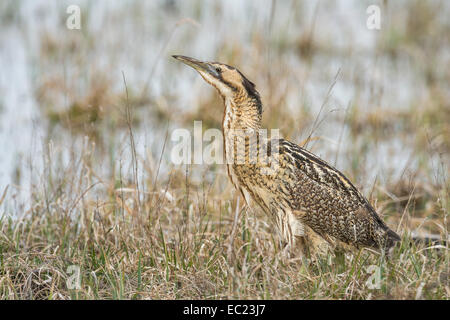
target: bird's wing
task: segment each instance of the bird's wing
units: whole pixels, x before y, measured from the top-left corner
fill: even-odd
[[[333,235],[347,242],[357,242],[352,239],[366,237],[365,242],[369,243],[373,237],[368,235],[370,229],[380,229],[387,233],[388,228],[367,200],[343,174],[320,158],[295,144],[281,138],[279,145],[279,152],[290,168],[293,176],[291,180],[293,209],[303,212],[308,216],[304,218],[316,232]]]
[[[335,168],[315,155],[303,148],[295,144],[281,138],[280,143],[280,153],[284,155],[296,168],[296,169],[301,171],[309,178],[313,180],[318,184],[352,198],[353,201],[370,206],[367,200],[349,180],[348,178]]]

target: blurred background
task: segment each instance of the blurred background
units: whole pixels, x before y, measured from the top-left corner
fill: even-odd
[[[181,54],[204,60],[218,61],[235,66],[255,83],[262,97],[264,108],[264,127],[280,129],[281,135],[302,145],[311,132],[313,139],[305,146],[347,174],[382,211],[389,207],[396,213],[412,208],[425,217],[442,217],[448,208],[448,168],[450,145],[450,3],[446,1],[198,1],[30,1],[2,0],[0,5],[0,197],[4,214],[11,216],[27,213],[44,194],[53,199],[71,197],[75,188],[86,188],[95,183],[95,198],[121,187],[138,187],[144,194],[159,184],[169,184],[169,190],[184,189],[184,182],[189,176],[191,189],[208,182],[217,197],[222,195],[228,183],[223,166],[217,165],[174,166],[170,161],[170,134],[174,128],[193,129],[193,120],[203,120],[203,129],[220,128],[223,110],[221,98],[196,73],[170,58],[171,54]],[[71,30],[66,27],[68,5],[78,5],[81,10],[81,30]],[[380,7],[381,21],[380,30],[369,30],[366,25],[369,14],[365,11],[372,3]]]

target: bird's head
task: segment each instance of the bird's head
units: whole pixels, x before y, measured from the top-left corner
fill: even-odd
[[[203,78],[206,81],[217,89],[224,99],[234,99],[237,95],[256,100],[260,105],[260,98],[258,93],[255,88],[255,85],[249,80],[236,68],[222,63],[214,62],[203,62],[189,57],[178,55],[173,55],[174,58],[182,62],[195,69]]]

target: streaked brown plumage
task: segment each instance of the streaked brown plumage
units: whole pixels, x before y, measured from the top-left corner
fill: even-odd
[[[401,238],[387,227],[367,200],[342,173],[313,154],[293,143],[279,138],[268,139],[260,135],[262,111],[261,101],[254,84],[235,68],[218,62],[203,62],[184,56],[173,57],[196,69],[205,80],[216,88],[223,98],[225,106],[223,121],[224,142],[228,173],[233,184],[242,194],[249,205],[252,199],[274,220],[282,237],[288,246],[292,248],[297,238],[304,244],[311,244],[318,235],[329,243],[342,243],[359,247],[388,248]],[[260,158],[268,159],[268,162],[259,161]]]

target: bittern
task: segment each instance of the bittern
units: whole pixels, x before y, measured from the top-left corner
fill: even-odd
[[[296,144],[281,138],[262,138],[258,134],[256,139],[249,137],[248,132],[261,131],[262,107],[261,100],[253,82],[249,80],[236,68],[222,63],[214,62],[203,62],[186,56],[174,55],[173,57],[193,68],[210,84],[215,87],[223,99],[225,107],[223,121],[224,148],[228,174],[232,183],[245,199],[247,206],[251,206],[252,201],[256,202],[274,221],[286,247],[293,248],[297,241],[305,251],[311,251],[305,247],[317,245],[317,238],[333,247],[337,245],[352,246],[357,248],[366,247],[378,249],[389,249],[401,238],[386,225],[369,202],[344,174],[320,158]],[[269,161],[252,161],[250,155],[255,146],[259,150],[263,146],[261,153],[270,154]],[[275,155],[277,165],[273,166]]]

